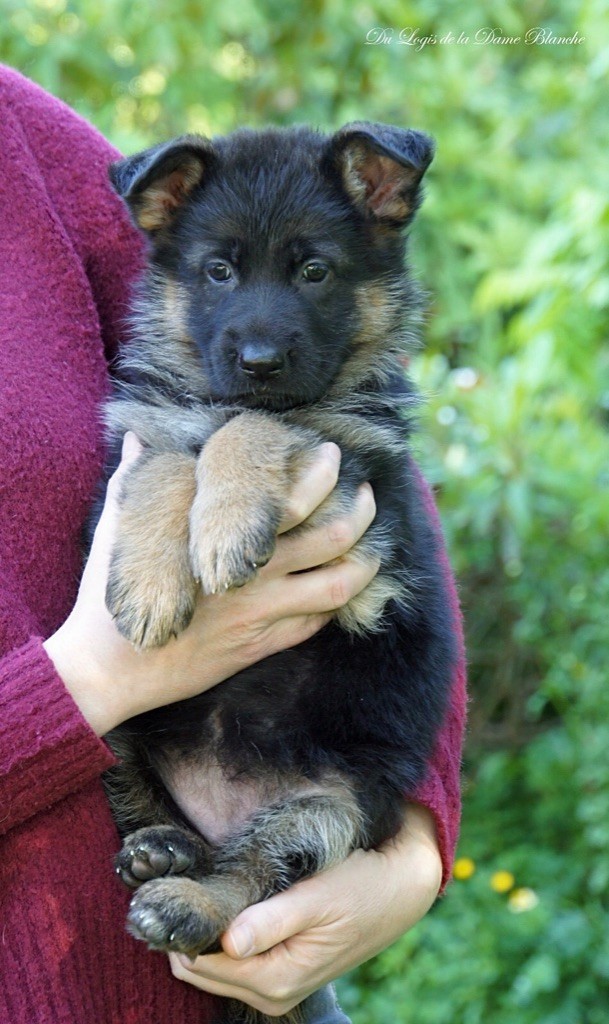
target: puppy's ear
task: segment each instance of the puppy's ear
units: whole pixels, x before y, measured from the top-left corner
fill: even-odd
[[[210,142],[202,136],[191,135],[182,137],[141,152],[112,164],[109,169],[110,180],[115,190],[125,201],[137,226],[145,231],[153,233],[168,225],[176,212],[189,196],[193,189],[201,183],[215,160],[214,150]]]
[[[351,122],[338,131],[330,140],[326,157],[334,171],[339,173],[342,185],[353,202],[366,216],[386,226],[403,227],[413,216],[421,201],[420,182],[433,157],[434,143],[427,135],[418,131],[401,129],[379,123]]]

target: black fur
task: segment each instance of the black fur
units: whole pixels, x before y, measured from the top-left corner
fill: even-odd
[[[246,410],[256,410],[293,428],[301,446],[333,439],[342,449],[342,466],[338,491],[345,506],[363,480],[372,482],[378,513],[364,544],[382,557],[380,573],[394,587],[374,628],[348,628],[334,621],[306,643],[254,665],[199,697],[143,714],[116,730],[112,740],[124,763],[108,780],[122,832],[175,823],[192,834],[191,826],[165,789],[164,780],[177,762],[204,773],[211,760],[230,784],[249,780],[276,787],[278,808],[290,803],[278,780],[341,781],[354,796],[360,817],[346,848],[376,846],[400,829],[406,798],[422,779],[445,710],[455,657],[454,632],[436,538],[407,448],[415,394],[400,360],[412,340],[419,302],[404,265],[404,233],[421,199],[420,180],[432,156],[432,142],[420,133],[358,122],[329,137],[305,128],[240,132],[212,141],[189,136],[124,160],[110,171],[113,183],[150,239],[149,267],[136,295],[133,340],[124,353],[116,394],[109,408],[114,466],[121,432],[133,428],[148,450],[183,451],[197,456],[214,432]],[[134,881],[129,868],[139,857],[129,845],[118,868],[130,885],[144,881],[131,927],[158,948],[175,948],[174,933],[145,930],[144,892],[162,891],[147,860],[167,866],[152,837]],[[227,864],[249,840],[243,830],[222,850],[194,839],[190,877],[205,881],[212,863],[228,878]],[[295,851],[276,878],[267,877],[268,894],[329,863],[313,847]],[[313,263],[313,278],[327,267],[325,280],[307,280],[302,269]],[[178,296],[168,301],[167,281]]]

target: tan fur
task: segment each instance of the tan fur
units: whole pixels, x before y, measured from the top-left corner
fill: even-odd
[[[106,601],[120,631],[137,646],[144,647],[162,645],[187,626],[193,614],[197,587],[190,568],[188,553],[188,516],[195,494],[195,459],[186,455],[164,453],[142,458],[130,472],[124,484],[119,520],[118,537],[110,565]]]
[[[363,590],[335,613],[336,620],[343,628],[352,633],[360,634],[380,630],[383,625],[383,613],[388,602],[392,599],[405,600],[405,587],[394,579],[379,573]],[[355,547],[350,554],[350,559],[367,561],[369,560],[361,556]]]
[[[192,155],[178,168],[146,189],[138,204],[136,217],[139,225],[142,229],[149,231],[159,230],[169,221],[189,193],[198,184],[202,177],[204,168],[202,160]]]
[[[124,358],[125,364],[135,376],[140,372],[152,377],[161,390],[167,385],[175,385],[176,380],[180,381],[186,396],[192,396],[192,400],[205,404],[209,398],[209,385],[196,344],[188,332],[187,327],[188,293],[184,286],[166,274],[148,269],[146,295],[137,292],[132,303],[131,325],[133,337]],[[152,400],[155,405],[159,399],[158,389]]]
[[[358,205],[368,207],[376,217],[399,221],[406,220],[412,210],[404,194],[404,189],[415,182],[417,173],[414,168],[410,171],[389,158],[375,152],[361,142],[355,140],[346,149],[343,164],[343,180],[346,190]]]
[[[110,433],[116,437],[121,437],[127,431],[134,431],[142,444],[156,453],[186,453],[194,448],[201,447],[215,431],[225,423],[228,415],[224,410],[187,409],[179,408],[169,403],[165,405],[152,405],[139,401],[127,399],[110,404],[106,409],[105,419]]]
[[[293,417],[302,425],[319,432],[324,439],[333,441],[339,445],[362,451],[379,449],[399,453],[404,452],[404,444],[401,438],[393,431],[376,422],[365,420],[356,413],[331,411],[323,408],[312,408],[308,410],[303,410]]]
[[[196,469],[197,492],[190,514],[190,552],[193,572],[207,594],[245,584],[270,558],[275,548],[277,528],[287,503],[290,486],[299,468],[311,459],[309,436],[271,416],[253,412],[240,414],[212,436],[199,456]]]
[[[401,322],[403,315],[401,296],[393,294],[391,290],[377,282],[361,284],[356,290],[356,304],[359,316],[359,328],[353,340],[355,346],[375,344],[379,348],[386,349],[388,339],[396,328]]]
[[[301,410],[291,416],[292,424],[260,412],[242,413],[217,430],[217,413],[157,408],[122,401],[109,408],[113,429],[134,429],[142,441],[166,452],[147,458],[126,486],[119,529],[120,538],[112,565],[110,592],[111,609],[118,617],[119,628],[137,643],[146,646],[165,642],[176,630],[176,622],[189,622],[195,595],[193,576],[208,594],[246,583],[274,552],[278,524],[286,507],[289,491],[298,473],[313,459],[319,434],[345,447],[402,450],[402,440],[391,431],[356,414],[319,409]],[[408,581],[398,582],[380,576],[336,614],[343,627],[356,632],[380,628],[383,609],[391,597],[406,597]],[[347,513],[352,502],[348,495],[337,489],[307,521],[304,528],[314,528]],[[209,437],[198,459],[169,453],[203,440],[206,431]],[[362,541],[348,557],[367,560],[381,553],[378,539],[374,553]],[[184,568],[184,544],[189,549],[190,571]],[[162,591],[159,570],[159,552],[163,552]],[[179,597],[180,582],[185,586],[183,597]],[[168,605],[176,602],[173,616]]]
[[[187,325],[188,293],[184,286],[171,277],[167,277],[164,283],[163,292],[166,329],[171,336],[185,338],[192,344],[192,340],[188,337]]]
[[[359,385],[373,376],[380,380],[395,372],[397,355],[405,349],[409,335],[405,332],[403,310],[404,300],[400,290],[389,285],[374,282],[361,285],[356,289],[356,328],[353,339],[353,351],[347,358],[336,381],[332,384],[328,392],[328,398],[342,399],[356,392]]]
[[[361,169],[365,160],[367,150],[361,143],[353,142],[346,148],[342,166],[343,180],[346,191],[358,205],[364,205],[366,197],[366,183],[362,176]]]

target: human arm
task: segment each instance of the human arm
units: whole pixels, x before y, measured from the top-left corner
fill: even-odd
[[[296,538],[279,536],[275,555],[253,581],[241,588],[211,596],[200,596],[191,625],[163,648],[137,650],[119,634],[104,599],[109,558],[115,532],[121,476],[141,450],[133,435],[127,435],[126,455],[108,487],[109,496],[100,521],[75,606],[65,623],[44,645],[48,653],[83,714],[100,736],[133,715],[198,694],[255,662],[285,648],[302,643],[330,619],[333,611],[367,584],[378,567],[362,565],[349,560],[302,575],[296,573],[345,554],[372,521],[375,509],[370,488],[363,488],[349,521],[332,524]],[[336,485],[340,455],[335,445],[324,445],[315,464],[295,485],[290,507],[279,530],[284,532],[307,517]]]
[[[138,451],[138,443],[122,463],[112,484],[74,609],[62,627],[44,642],[34,637],[0,659],[0,697],[3,711],[0,727],[0,787],[3,809],[0,831],[5,831],[92,781],[114,762],[106,746],[96,737],[130,716],[201,691],[275,651],[301,642],[327,622],[332,611],[364,587],[377,568],[347,561],[308,573],[290,575],[317,564],[320,556],[329,561],[345,553],[370,524],[375,510],[371,490],[364,489],[354,513],[341,522],[294,537],[279,537],[276,554],[256,579],[236,592],[201,599],[193,622],[181,637],[162,649],[138,653],[119,635],[104,605],[105,581],[117,510],[116,498],[121,474]],[[309,473],[295,484],[283,530],[306,518],[336,484],[339,462],[336,446],[325,446]]]

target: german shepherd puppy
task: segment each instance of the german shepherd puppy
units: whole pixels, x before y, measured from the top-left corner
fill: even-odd
[[[420,181],[432,157],[432,142],[421,132],[357,121],[328,136],[307,128],[244,130],[213,140],[188,135],[118,162],[110,168],[111,182],[149,242],[149,262],[133,303],[133,338],[122,353],[119,382],[106,410],[115,467],[122,434],[132,429],[145,448],[124,481],[117,540],[108,577],[107,603],[122,634],[140,648],[166,644],[189,624],[200,587],[207,595],[244,584],[270,559],[291,484],[322,441],[335,441],[343,452],[338,486],[303,529],[335,518],[351,507],[358,485],[370,480],[377,504],[376,520],[349,557],[379,557],[377,578],[312,639],[254,665],[200,696],[141,715],[116,729],[109,738],[121,761],[107,779],[113,807],[125,840],[116,871],[134,889],[128,928],[155,949],[196,953],[218,949],[220,935],[242,909],[395,834],[402,822],[406,797],[422,778],[444,711],[454,658],[453,627],[435,540],[407,448],[415,395],[402,367],[420,304],[405,267],[405,231],[420,203]],[[230,1020],[261,1020],[243,1007],[226,1012]]]

